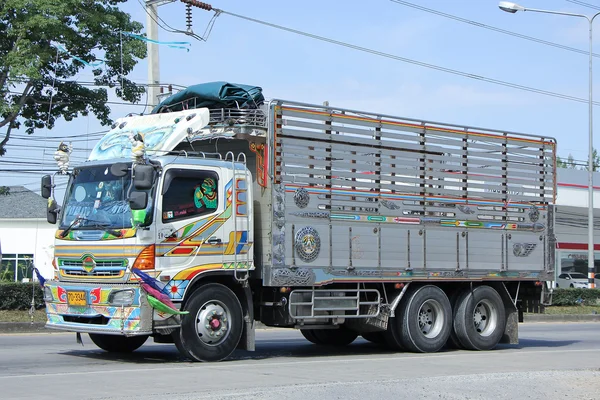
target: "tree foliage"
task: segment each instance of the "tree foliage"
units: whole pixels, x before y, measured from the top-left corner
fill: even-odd
[[[69,121],[80,115],[84,116],[92,112],[103,125],[110,124],[107,88],[115,88],[117,96],[126,101],[138,102],[145,90],[125,77],[140,60],[146,56],[145,42],[122,34],[122,52],[120,32],[139,33],[144,26],[116,7],[126,0],[0,0],[0,93],[0,128],[4,133],[0,135],[0,155],[4,154],[11,130],[24,127],[28,134],[45,127],[51,129],[59,117]],[[92,65],[99,60],[104,60],[102,64],[93,68],[93,84],[83,84],[73,79],[85,68],[91,68],[74,56]],[[63,46],[66,52],[57,49],[56,44]]]
[[[566,160],[561,158],[562,157],[557,157],[557,167],[562,168],[573,169],[588,170],[588,161],[576,161],[572,155],[573,154],[569,154]],[[593,153],[592,157],[593,161],[593,171],[600,171],[600,156],[596,149],[593,149]]]

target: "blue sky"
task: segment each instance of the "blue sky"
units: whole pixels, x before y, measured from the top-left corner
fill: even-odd
[[[266,97],[320,104],[326,100],[333,106],[390,114],[404,117],[549,136],[558,139],[558,153],[565,158],[570,152],[576,160],[588,160],[588,104],[581,103],[502,86],[370,54],[305,37],[223,14],[218,17],[208,40],[204,43],[183,35],[159,31],[160,41],[190,41],[190,51],[160,46],[161,82],[186,85],[219,80],[261,86]],[[584,99],[588,98],[588,56],[504,34],[387,0],[358,1],[306,0],[300,2],[265,0],[248,1],[214,0],[211,6],[230,12],[406,58],[475,75]],[[500,11],[497,0],[411,0],[412,4],[479,23],[588,52],[588,24],[586,19],[529,12],[511,14]],[[75,136],[73,158],[76,163],[84,160],[99,136],[84,134],[105,130],[93,117],[83,117],[71,122],[60,121],[53,130],[37,130],[33,140],[23,139],[24,131],[15,131],[4,160],[33,159],[50,169],[55,165],[52,155],[60,140]],[[529,7],[593,15],[597,10],[563,0],[522,0],[519,4]],[[178,1],[159,7],[159,15],[171,26],[185,30],[185,6]],[[23,185],[37,192],[41,175],[3,173],[0,179],[0,185]],[[201,34],[214,13],[193,9],[194,32]],[[130,0],[121,7],[144,24],[147,15],[138,0]],[[143,100],[140,106],[111,106],[113,119],[145,109]],[[147,83],[147,65],[144,59],[129,76],[137,82]],[[594,97],[600,102],[600,57],[594,57]],[[595,21],[594,50],[600,54],[600,21]],[[600,127],[600,107],[595,107],[595,133]],[[91,71],[86,70],[77,77],[81,80],[91,80]],[[30,148],[32,144],[49,149]]]

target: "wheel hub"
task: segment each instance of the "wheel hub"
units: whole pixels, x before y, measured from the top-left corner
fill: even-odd
[[[483,336],[488,336],[495,329],[496,323],[496,311],[493,305],[488,301],[484,300],[477,304],[473,312],[473,321],[476,332]]]
[[[200,340],[209,345],[217,345],[227,337],[229,332],[229,312],[225,305],[218,301],[211,301],[203,305],[200,309],[196,317],[196,331]]]
[[[444,323],[444,319],[441,305],[436,301],[430,300],[423,303],[418,312],[417,320],[420,332],[425,336],[429,338],[434,338],[440,333]]]

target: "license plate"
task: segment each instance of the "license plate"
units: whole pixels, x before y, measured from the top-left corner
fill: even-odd
[[[86,306],[87,304],[86,292],[84,291],[71,291],[67,292],[67,303],[71,306]]]

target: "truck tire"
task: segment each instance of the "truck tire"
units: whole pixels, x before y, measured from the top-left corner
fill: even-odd
[[[241,305],[236,295],[227,287],[221,284],[211,283],[198,287],[184,307],[190,313],[183,316],[179,335],[174,335],[176,345],[184,357],[188,357],[195,361],[219,361],[229,356],[236,348],[241,338],[243,327],[243,314]]]
[[[399,342],[402,347],[413,352],[437,352],[447,343],[452,327],[452,309],[447,296],[439,287],[432,285],[427,285],[419,288],[413,292],[401,303],[399,312],[388,328],[394,341]]]
[[[342,347],[351,344],[358,336],[359,334],[341,325],[338,329],[305,329],[301,330],[302,335],[311,342],[318,345],[331,346],[337,346]]]
[[[382,332],[370,332],[362,333],[361,336],[366,340],[372,343],[377,344],[386,344],[385,331],[380,331]]]
[[[310,342],[314,344],[320,344],[318,340],[314,334],[315,330],[311,329],[301,329],[300,331],[304,338]]]
[[[458,298],[456,313],[454,317],[453,327],[459,341],[463,348],[471,350],[490,350],[497,346],[504,332],[506,322],[504,305],[500,296],[494,288],[484,285],[466,291]]]
[[[453,326],[452,327],[450,335],[446,344],[446,348],[451,349],[464,349],[460,342],[456,333]],[[459,290],[453,292],[449,297],[453,312],[453,319],[456,314],[458,307],[458,301],[461,296],[464,292],[463,290]]]
[[[100,348],[108,352],[117,353],[129,353],[134,351],[143,345],[146,341],[148,337],[147,335],[141,336],[132,336],[130,337],[118,335],[95,334],[91,333],[89,335],[93,343]]]

